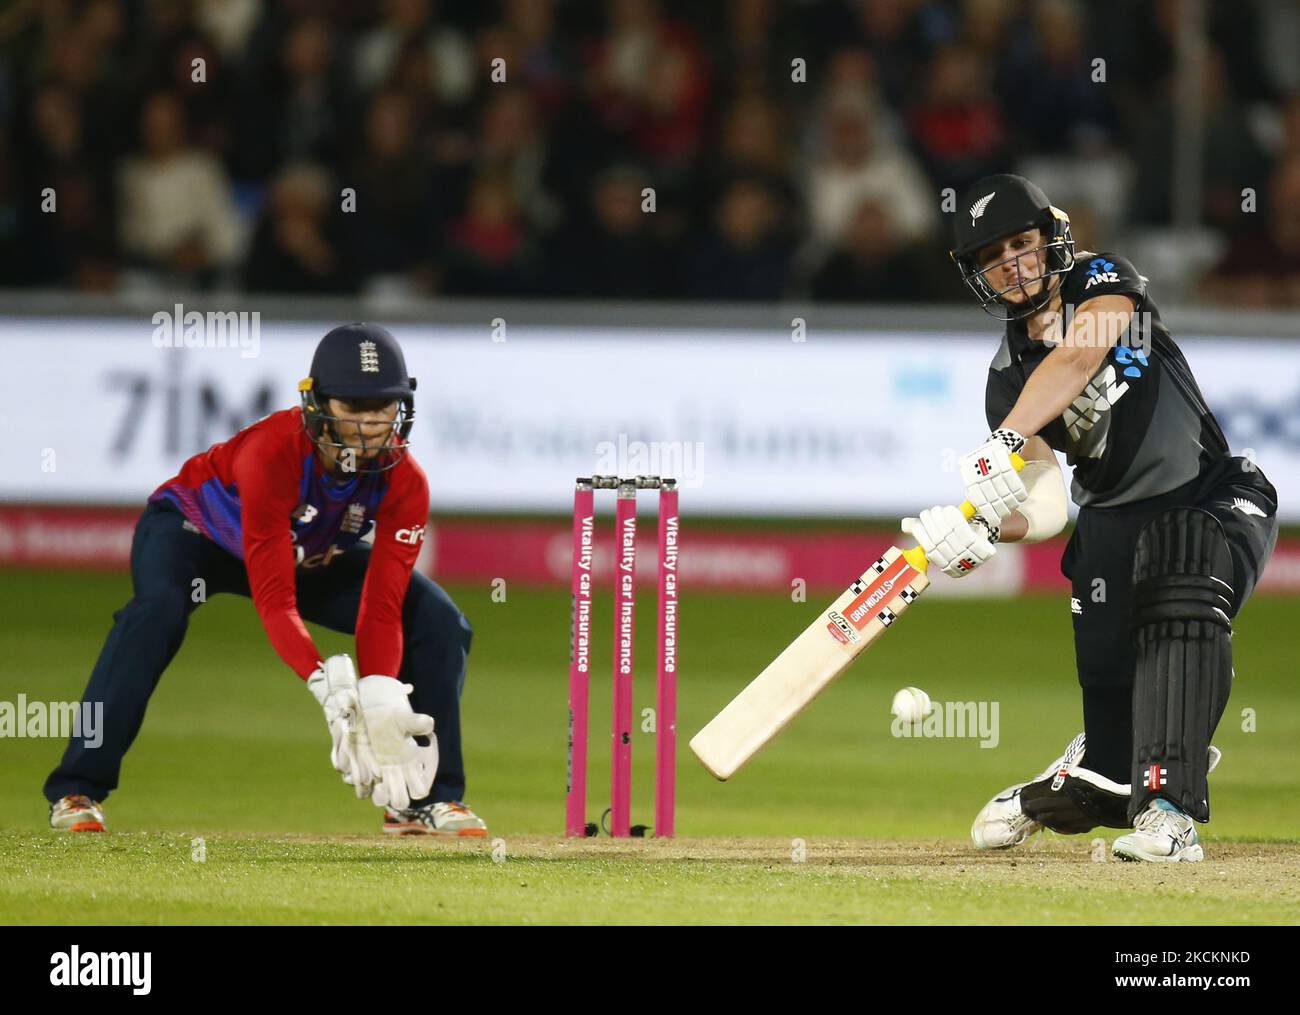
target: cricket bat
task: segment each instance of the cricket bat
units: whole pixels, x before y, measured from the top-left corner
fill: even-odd
[[[778,734],[828,686],[847,669],[862,652],[888,629],[928,586],[928,561],[920,545],[904,551],[892,546],[866,569],[829,607],[690,741],[690,747],[703,764],[718,780],[727,780]],[[960,506],[967,519],[975,515],[975,507],[968,500]],[[1011,457],[1018,472],[1025,464],[1018,454]]]

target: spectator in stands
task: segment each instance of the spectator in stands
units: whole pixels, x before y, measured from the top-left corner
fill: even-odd
[[[816,50],[809,41],[810,20],[805,10],[778,0],[726,0],[719,25],[709,43],[709,51],[715,67],[718,90],[727,97],[777,95],[791,80],[794,59],[799,58],[819,65]]]
[[[230,155],[236,177],[247,180],[262,180],[286,161],[312,161],[333,166],[339,157],[341,120],[345,107],[341,84],[335,71],[333,30],[329,22],[319,17],[307,17],[290,24],[274,65],[248,77],[243,88],[234,125],[237,140]]]
[[[973,50],[982,60],[991,65],[999,62],[1010,43],[1010,53],[1015,54],[1013,19],[1014,7],[1013,0],[962,0],[958,33],[960,44]]]
[[[665,246],[655,234],[656,215],[643,210],[644,192],[651,182],[646,172],[631,166],[615,166],[600,174],[593,187],[589,213],[578,215],[548,244],[546,293],[569,298],[658,299],[673,291],[673,263]]]
[[[408,293],[432,293],[436,279],[434,264],[440,228],[428,165],[416,142],[410,101],[402,92],[384,91],[374,95],[367,111],[359,156],[341,182],[344,187],[355,190],[356,210],[345,214],[348,237],[359,275],[367,283]]]
[[[208,285],[216,281],[220,272],[232,265],[240,252],[243,228],[234,208],[225,172],[218,159],[188,144],[182,102],[174,92],[159,92],[147,99],[140,117],[140,151],[122,164],[118,179],[121,207],[120,237],[123,251],[135,266],[151,270],[185,284]]]
[[[4,199],[18,211],[7,227],[12,281],[99,287],[147,278],[122,266],[149,267],[167,284],[244,277],[261,286],[289,265],[267,266],[276,231],[313,218],[266,191],[286,165],[310,161],[357,195],[357,210],[341,219],[346,238],[332,236],[336,191],[323,229],[349,256],[339,286],[435,293],[450,221],[485,236],[484,214],[469,215],[471,183],[482,176],[505,181],[512,191],[505,228],[556,252],[588,242],[611,263],[641,264],[653,249],[672,270],[623,281],[592,254],[553,291],[668,298],[684,290],[686,264],[747,248],[722,240],[723,207],[781,205],[774,249],[797,239],[799,290],[831,285],[832,267],[869,253],[854,235],[863,201],[889,217],[886,240],[918,257],[935,229],[943,192],[973,176],[1032,161],[1079,185],[1114,228],[1170,225],[1175,116],[1172,76],[1185,19],[1177,0],[1120,4],[1102,14],[1083,0],[729,0],[713,5],[660,0],[503,0],[481,5],[419,0],[321,4],[308,0],[62,0],[9,5],[0,57],[0,132],[12,152]],[[1300,99],[1277,100],[1300,82],[1284,43],[1300,22],[1282,3],[1209,5],[1202,223],[1223,235],[1248,265],[1250,244],[1273,243],[1240,208],[1244,186],[1265,192],[1269,174],[1300,155]],[[132,151],[134,127],[160,92],[180,101],[181,140]],[[643,167],[656,187],[656,212],[624,222],[620,187],[596,177],[625,162]],[[59,219],[35,212],[30,187],[58,171]],[[491,274],[494,293],[518,278],[530,296],[551,296],[551,283],[514,269]],[[243,220],[259,217],[259,241],[240,265]],[[769,193],[728,198],[734,181],[758,176]],[[806,59],[807,83],[790,81],[793,58]],[[328,287],[329,271],[284,284]],[[1106,57],[1106,82],[1092,82],[1092,57]],[[504,85],[490,80],[497,58],[506,61]],[[454,277],[466,279],[464,236]],[[794,182],[803,205],[783,192]]]
[[[1300,154],[1283,163],[1273,176],[1268,210],[1257,231],[1236,237],[1223,257],[1202,282],[1203,292],[1214,301],[1241,306],[1268,307],[1300,307]]]
[[[243,275],[243,287],[249,291],[326,294],[354,291],[355,281],[347,261],[348,246],[341,241],[336,198],[338,191],[325,170],[318,166],[302,163],[288,166],[278,174],[271,188],[270,198],[258,223]]]
[[[356,46],[353,63],[354,79],[358,88],[367,94],[389,84],[402,52],[412,43],[424,51],[428,78],[440,100],[449,106],[461,106],[472,99],[475,87],[474,53],[470,43],[458,29],[438,22],[432,0],[385,0],[383,22],[364,35]]]
[[[491,90],[483,109],[476,137],[475,165],[481,170],[499,172],[510,180],[516,201],[535,230],[550,231],[562,220],[562,210],[548,188],[549,172],[548,146],[544,129],[532,99],[523,89],[502,85]]]
[[[28,175],[23,190],[26,199],[16,208],[12,224],[21,227],[25,254],[12,265],[13,273],[5,276],[13,284],[68,285],[99,290],[111,287],[115,274],[114,206],[111,166],[101,154],[94,151],[88,139],[82,105],[77,95],[67,86],[53,82],[37,90],[30,109],[31,136],[25,153]]]
[[[875,199],[866,199],[858,205],[831,255],[812,279],[810,294],[814,300],[830,302],[918,302],[928,297],[923,281],[928,274],[920,263],[916,251],[900,241],[894,230],[893,220],[886,203]]]
[[[814,158],[808,172],[806,190],[813,244],[827,248],[837,242],[855,209],[867,198],[875,199],[891,209],[893,230],[902,242],[916,242],[931,233],[937,220],[938,192],[932,191],[923,171],[905,150],[887,140],[877,128],[870,108],[861,100],[845,95],[833,99],[824,119],[823,152]]]
[[[757,175],[738,178],[725,188],[715,207],[713,227],[697,244],[690,259],[686,290],[688,295],[702,299],[775,301],[785,294],[792,267],[794,248],[789,236],[787,202],[773,183]]]
[[[610,32],[595,50],[591,69],[598,116],[606,129],[629,144],[634,153],[664,172],[686,173],[698,152],[708,110],[709,88],[708,70],[694,33],[684,25],[664,18],[655,0],[614,0],[610,7]]]
[[[1000,92],[1012,128],[1018,131],[1021,150],[1057,155],[1072,153],[1086,154],[1108,144],[1114,124],[1110,89],[1092,79],[1090,59],[1095,55],[1087,50],[1081,9],[1074,0],[1045,0],[1031,8],[1028,45],[1010,50]]]
[[[1283,106],[1280,114],[1281,126],[1281,138],[1277,157],[1279,161],[1287,161],[1293,158],[1300,158],[1300,93],[1289,97]],[[1297,17],[1300,21],[1300,12]]]
[[[774,98],[758,95],[741,95],[723,110],[717,128],[711,132],[717,146],[705,157],[688,196],[689,216],[693,222],[707,219],[712,201],[728,182],[740,176],[757,174],[771,179],[790,181],[794,179],[794,159],[797,153],[790,143],[792,131],[780,105]]]
[[[548,123],[554,118],[573,93],[575,71],[580,57],[556,34],[554,0],[504,0],[501,24],[487,27],[480,32],[476,41],[479,57],[479,76],[490,81],[493,60],[504,59],[510,84],[523,87]]]
[[[537,288],[541,267],[536,242],[528,230],[510,179],[499,170],[481,173],[471,184],[465,214],[450,224],[444,260],[443,291],[450,295],[483,297],[532,294]]]
[[[916,71],[933,45],[936,32],[947,19],[946,5],[924,3],[920,0],[852,0],[846,6],[849,23],[831,29],[831,38],[846,40],[864,47],[871,56],[875,74],[884,96],[893,107],[900,108],[919,84]]]
[[[739,98],[725,110],[720,125],[717,164],[710,160],[712,169],[727,173],[755,172],[788,179],[792,174],[792,149],[789,143],[788,124],[782,114],[781,106],[774,98],[760,95],[748,95]]]
[[[1255,186],[1268,175],[1268,162],[1258,141],[1254,138],[1245,108],[1230,94],[1223,58],[1212,45],[1205,52],[1202,90],[1205,124],[1202,140],[1203,203],[1201,208],[1205,223],[1232,233],[1251,226],[1241,215],[1242,187]],[[1165,224],[1171,221],[1173,210],[1171,175],[1176,139],[1176,101],[1171,78],[1163,82],[1158,96],[1148,105],[1130,152],[1137,171],[1130,213],[1138,223]]]
[[[988,69],[976,53],[958,44],[942,46],[929,61],[919,98],[907,113],[908,128],[931,178],[941,186],[961,192],[980,178],[1002,169],[1006,159],[1005,130],[1002,115],[992,95]]]

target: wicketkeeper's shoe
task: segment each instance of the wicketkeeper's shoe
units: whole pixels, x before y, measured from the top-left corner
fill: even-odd
[[[485,822],[466,806],[458,802],[438,802],[421,807],[401,810],[386,806],[383,830],[385,834],[400,835],[431,835],[457,837],[484,837],[488,834]]]
[[[1203,859],[1203,851],[1192,819],[1173,803],[1161,797],[1156,797],[1136,819],[1134,832],[1119,837],[1113,844],[1112,854],[1120,860],[1159,862],[1196,862]]]
[[[1055,772],[1066,770],[1082,757],[1085,745],[1085,736],[1081,733],[1072,740],[1061,757],[1055,760],[1033,779],[1007,788],[992,799],[978,814],[972,826],[971,835],[975,847],[979,849],[1004,849],[1019,845],[1044,826],[1023,813],[1019,792],[1025,787],[1041,780]]]
[[[68,795],[50,805],[50,826],[59,831],[82,832],[101,832],[105,830],[105,819],[101,806],[86,795]]]

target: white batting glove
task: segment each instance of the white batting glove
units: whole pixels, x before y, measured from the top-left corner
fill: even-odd
[[[377,775],[369,761],[369,745],[359,701],[356,671],[349,655],[341,654],[329,658],[308,678],[307,685],[323,709],[332,740],[331,763],[342,775],[344,783],[354,786],[358,798],[370,797]]]
[[[1011,461],[1011,452],[1020,450],[1025,443],[1024,438],[1012,430],[1004,429],[994,432],[986,442],[960,459],[958,465],[961,478],[966,490],[966,497],[975,507],[978,514],[991,525],[997,526],[1028,498],[1028,492]]]
[[[433,717],[413,712],[408,696],[414,687],[389,676],[371,674],[358,683],[358,694],[370,740],[369,753],[380,779],[370,797],[377,806],[390,806],[400,809],[408,807],[412,799],[424,798],[430,792],[438,766],[438,756]],[[414,736],[429,736],[430,744],[423,748],[414,741]]]
[[[950,505],[934,507],[921,511],[919,517],[905,517],[901,523],[902,531],[915,539],[925,552],[927,559],[950,577],[959,578],[970,573],[994,555],[995,547],[989,537],[992,533],[982,521],[967,521],[959,507]]]

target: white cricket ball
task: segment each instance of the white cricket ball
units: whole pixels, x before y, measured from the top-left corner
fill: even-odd
[[[896,692],[892,702],[891,711],[894,716],[906,723],[915,723],[929,715],[932,711],[932,703],[930,697],[925,691],[915,687],[906,687]]]

